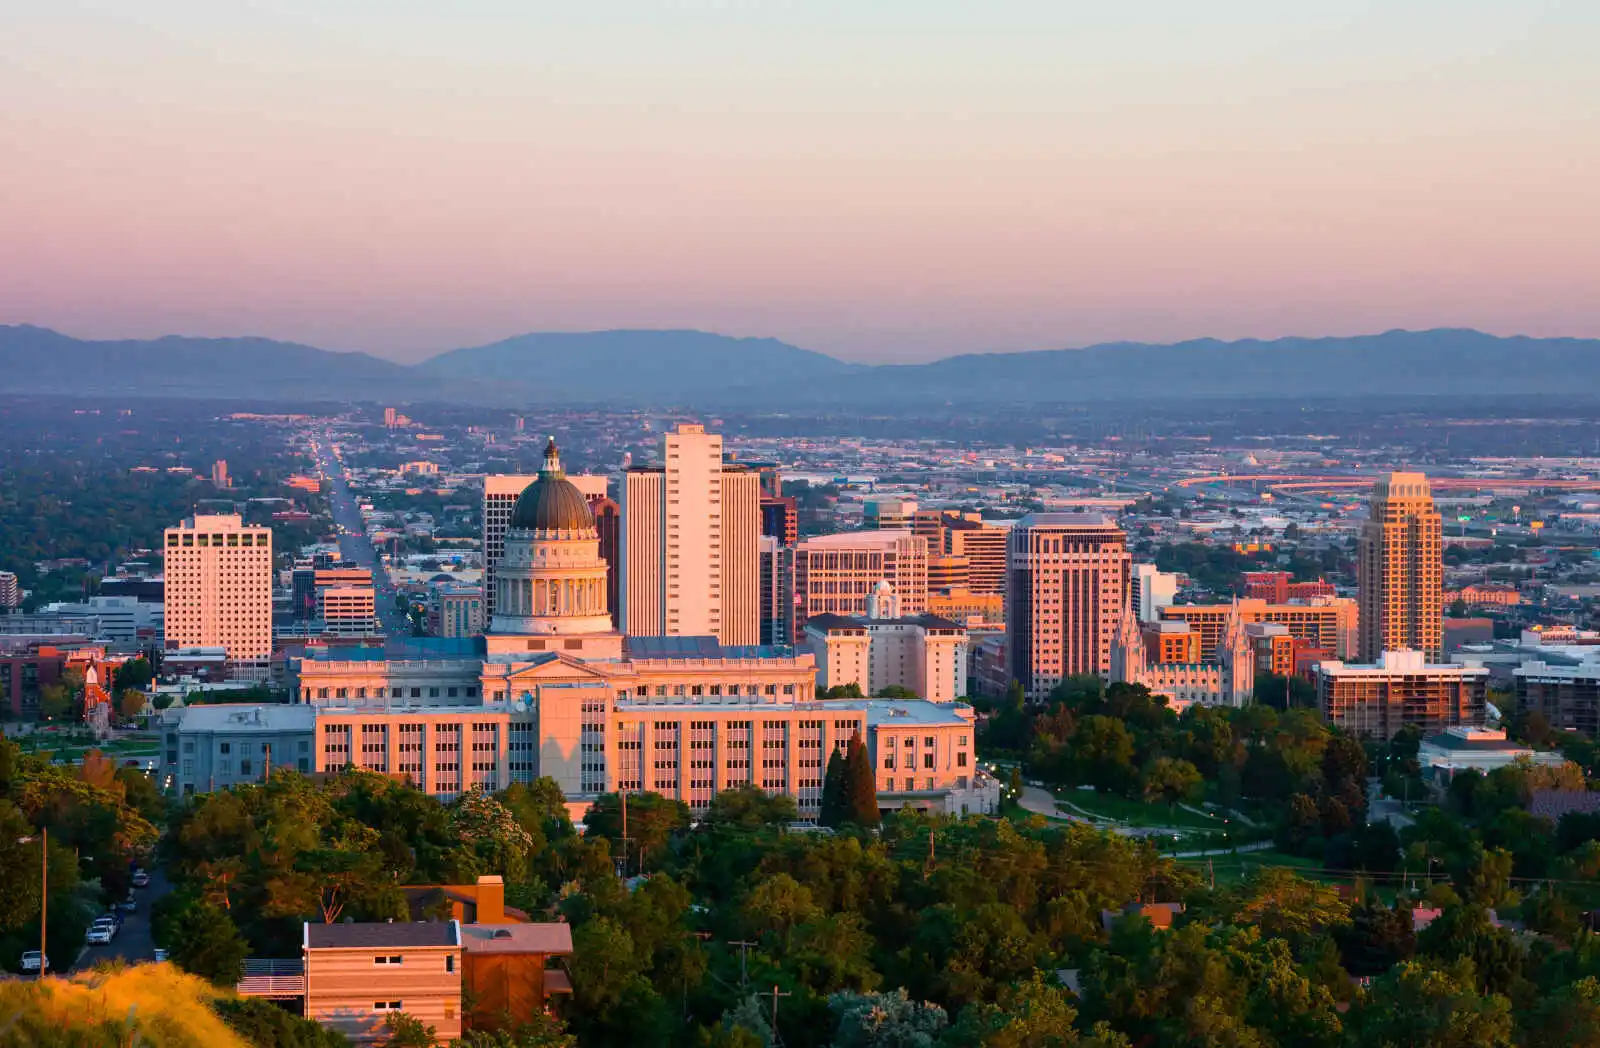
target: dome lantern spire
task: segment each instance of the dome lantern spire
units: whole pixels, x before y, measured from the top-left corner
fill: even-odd
[[[559,452],[553,434],[549,439],[544,454],[544,466],[542,472],[543,476],[558,477],[564,475],[559,456]]]

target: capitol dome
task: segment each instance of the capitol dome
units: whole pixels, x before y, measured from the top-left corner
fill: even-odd
[[[594,517],[586,498],[572,482],[567,479],[562,469],[556,445],[552,437],[545,452],[545,464],[537,480],[523,491],[514,505],[508,528],[542,532],[592,532],[595,527]]]

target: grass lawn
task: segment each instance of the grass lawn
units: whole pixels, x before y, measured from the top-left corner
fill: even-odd
[[[1055,792],[1058,805],[1075,814],[1086,814],[1114,821],[1125,825],[1143,827],[1172,827],[1184,829],[1222,831],[1226,826],[1223,817],[1209,818],[1175,806],[1131,800],[1111,794],[1099,793],[1085,790],[1068,789]]]

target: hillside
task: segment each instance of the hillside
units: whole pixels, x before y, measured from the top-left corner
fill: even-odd
[[[68,978],[49,978],[43,981],[19,980],[0,983],[0,1013],[7,1017],[0,1029],[0,1048],[53,1045],[114,1046],[135,1043],[157,1048],[251,1048],[250,1043],[231,1030],[210,1006],[220,992],[208,983],[169,964],[145,964],[103,974],[94,973]]]
[[[825,384],[848,373],[870,370],[773,339],[736,338],[696,331],[617,330],[600,332],[527,334],[485,346],[450,351],[418,364],[418,370],[441,377],[481,380],[527,386],[543,401],[554,396],[585,402],[612,400],[661,403],[689,402],[707,395],[733,396],[749,389],[803,383]]]
[[[6,375],[5,392],[32,394],[309,400],[328,399],[406,400],[422,397],[434,384],[407,367],[362,353],[337,353],[299,344],[252,337],[209,339],[169,336],[152,340],[89,341],[72,338],[45,328],[25,326],[0,326],[0,373]],[[475,390],[447,387],[439,396],[469,399]]]
[[[38,327],[0,327],[0,368],[8,393],[388,402],[439,401],[499,406],[547,403],[696,407],[892,409],[944,403],[981,407],[1114,400],[1293,397],[1600,395],[1600,340],[1499,337],[1464,329],[1393,331],[1370,336],[1234,341],[1203,339],[1172,344],[1110,343],[1075,349],[960,355],[921,365],[854,365],[772,339],[742,339],[695,331],[620,331],[528,334],[483,346],[451,350],[410,367],[361,353],[334,353],[304,345],[253,338],[205,339],[170,337],[148,341],[84,341]]]

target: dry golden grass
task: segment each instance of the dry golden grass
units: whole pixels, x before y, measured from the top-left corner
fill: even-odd
[[[144,1045],[148,1048],[250,1048],[249,1044],[228,1028],[209,1006],[220,993],[215,987],[168,964],[144,964],[114,970],[39,981],[17,980],[0,983],[0,1048],[61,1045],[106,1046]]]

